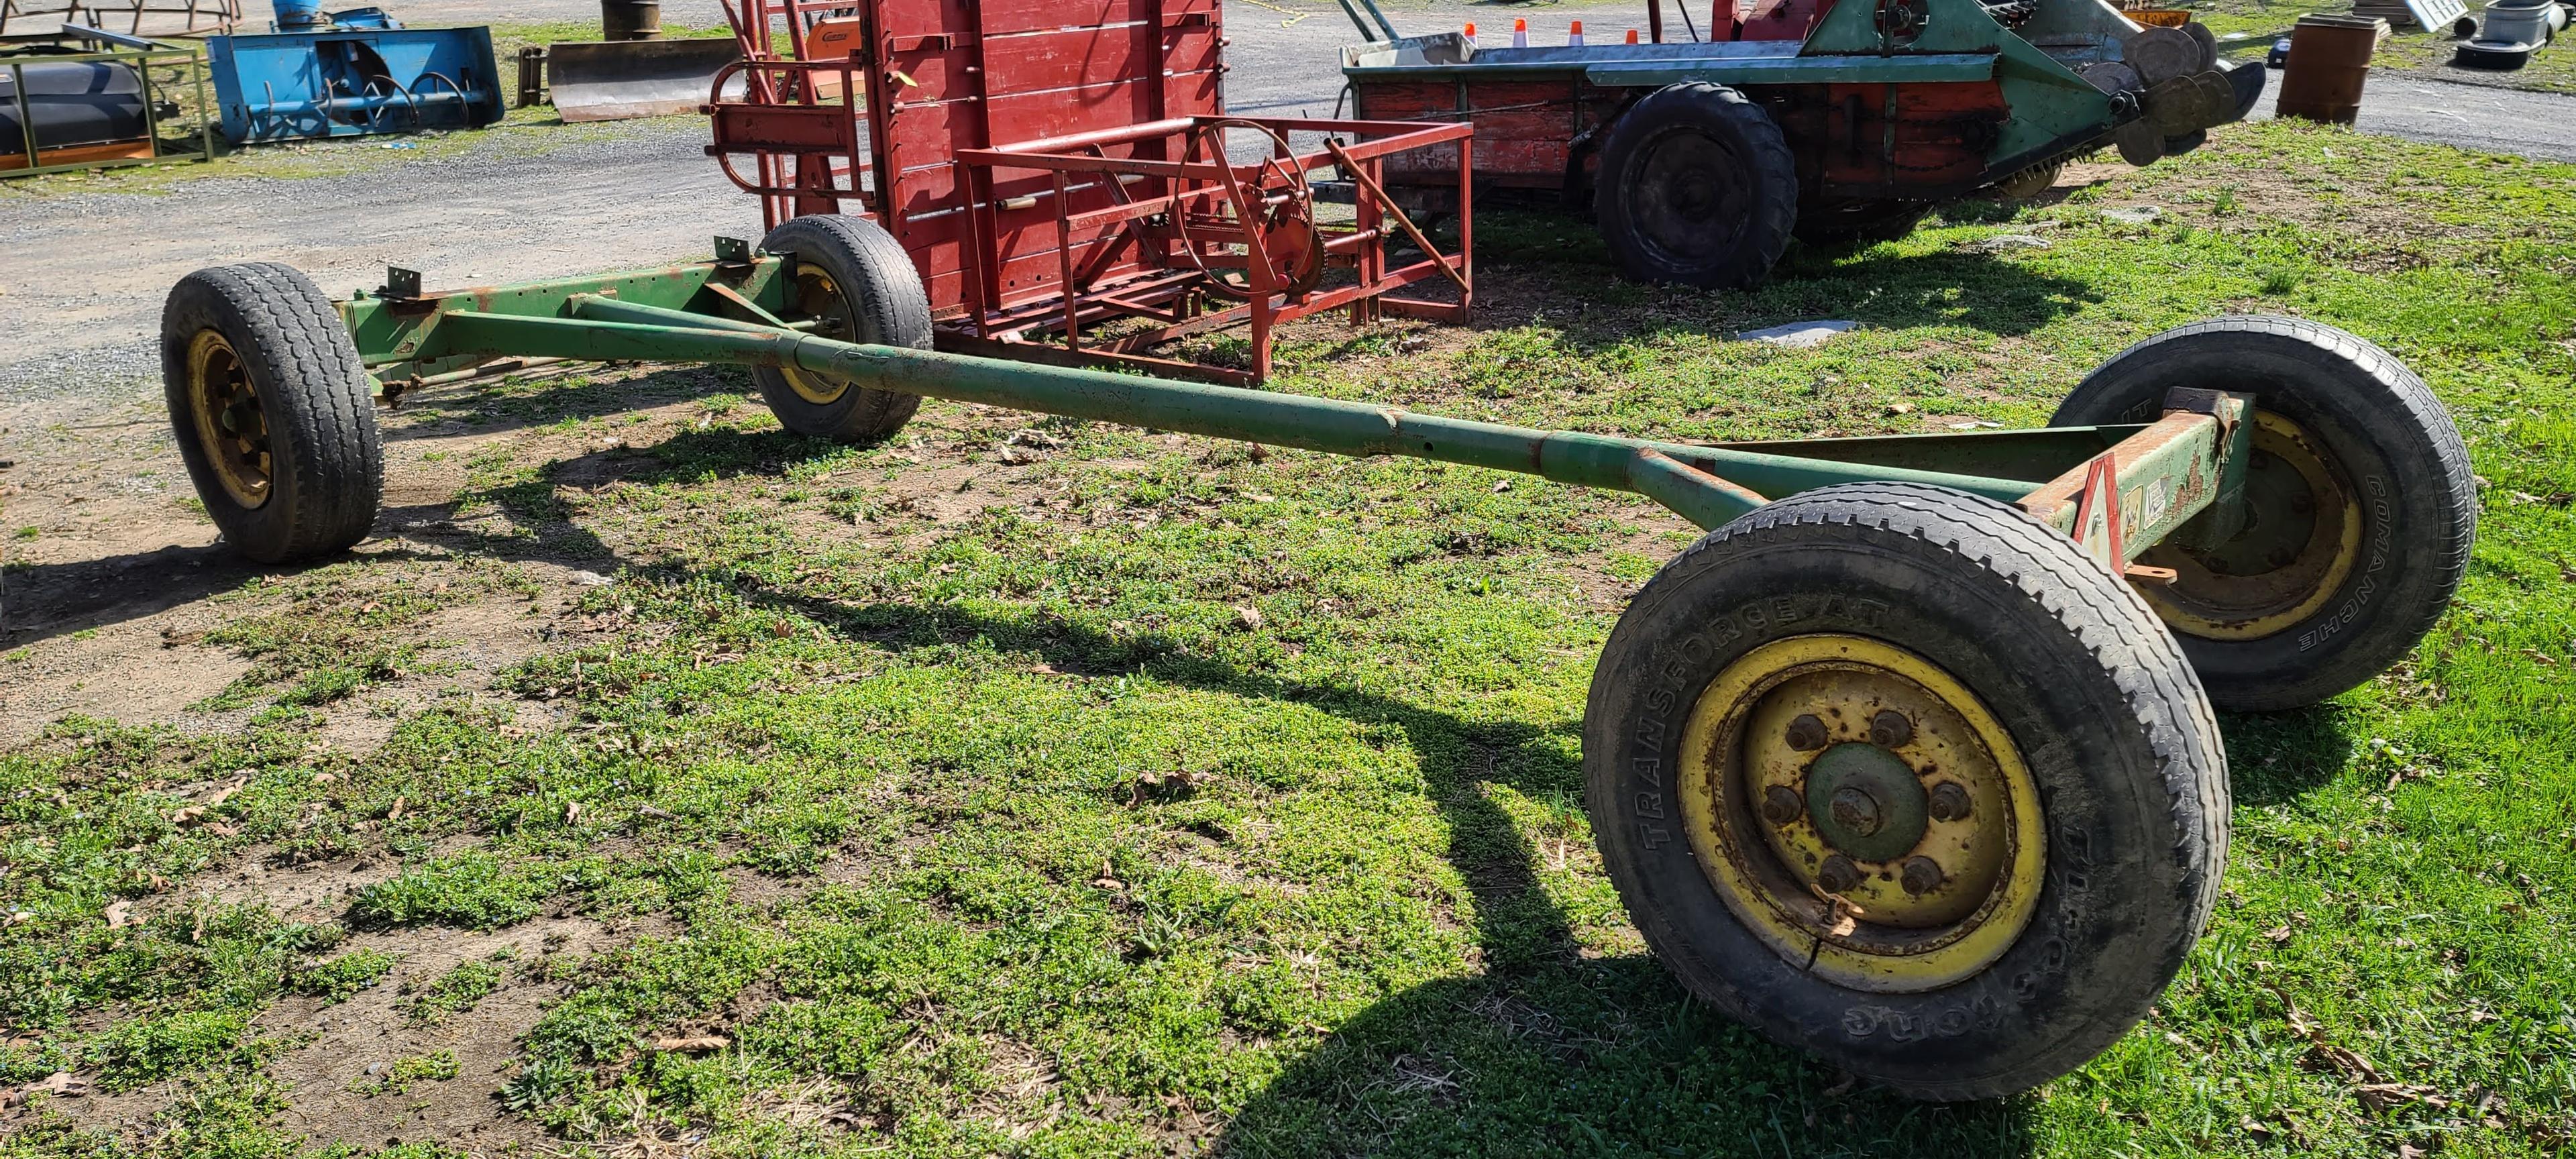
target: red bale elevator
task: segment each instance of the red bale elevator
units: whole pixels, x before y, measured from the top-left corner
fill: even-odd
[[[710,152],[737,184],[761,197],[768,226],[808,213],[861,215],[884,226],[908,254],[928,289],[939,348],[1054,362],[1134,364],[1228,382],[1258,382],[1269,373],[1272,330],[1293,319],[1346,307],[1355,323],[1393,314],[1463,322],[1471,310],[1470,125],[1226,116],[1221,6],[1210,0],[737,0],[727,6],[746,59],[715,79]],[[1427,158],[1455,175],[1457,243],[1446,253],[1384,193],[1390,159],[1418,183]],[[1248,324],[1250,355],[1228,366],[1185,362],[1147,353],[1163,342]],[[1319,218],[1316,192],[1326,170],[1354,204],[1346,220]],[[1441,297],[1395,295],[1420,282]]]

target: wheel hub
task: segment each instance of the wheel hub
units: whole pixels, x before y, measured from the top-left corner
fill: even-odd
[[[1916,773],[1893,752],[1868,743],[1842,743],[1826,750],[1809,765],[1805,778],[1809,820],[1825,843],[1838,851],[1860,859],[1885,861],[1917,846],[1928,828],[1928,796]]]
[[[1720,141],[1695,131],[1671,131],[1647,148],[1635,184],[1637,192],[1626,208],[1637,220],[1641,238],[1677,260],[1699,263],[1729,251],[1743,231],[1749,207],[1744,164]]]
[[[2037,790],[2009,735],[1973,695],[1937,667],[1910,652],[1860,636],[1818,635],[1779,640],[1754,650],[1719,674],[1693,709],[1684,750],[1696,761],[1681,777],[1694,847],[1721,899],[1784,957],[1848,987],[1879,992],[1911,992],[1949,985],[1984,968],[2013,943],[2037,906],[2043,851]]]
[[[191,340],[185,361],[185,385],[200,447],[217,482],[232,501],[247,511],[265,505],[273,489],[273,459],[271,438],[262,401],[237,352],[223,335],[211,329],[199,331]]]
[[[806,317],[817,320],[816,332],[824,336],[845,339],[856,332],[850,317],[850,306],[837,282],[814,263],[798,262],[796,268],[794,292],[798,310]],[[780,374],[801,399],[816,405],[828,405],[840,399],[851,387],[846,381],[821,376],[797,367],[780,367]]]
[[[2250,639],[2271,635],[2314,616],[2343,588],[2361,554],[2362,520],[2357,494],[2308,432],[2288,418],[2269,411],[2257,411],[2243,490],[2248,516],[2237,534],[2221,544],[2186,548],[2168,541],[2142,553],[2140,562],[2174,569],[2177,578],[2170,584],[2142,586],[2141,593],[2177,633],[2208,639]]]

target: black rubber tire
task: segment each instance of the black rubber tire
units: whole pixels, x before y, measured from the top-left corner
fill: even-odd
[[[2497,71],[2509,71],[2521,69],[2526,65],[2534,50],[2525,46],[2489,46],[2472,42],[2462,44],[2455,48],[2454,65],[2458,67]]]
[[[2229,800],[2222,742],[2211,707],[2173,638],[2137,595],[2068,539],[2007,504],[1932,486],[1874,482],[1820,489],[1773,503],[1712,532],[1653,576],[1612,631],[1591,686],[1584,727],[1587,805],[1606,867],[1645,941],[1690,990],[1774,1040],[1907,1095],[1936,1101],[2002,1097],[2074,1070],[2143,1019],[2185,959],[2209,917],[2224,866]],[[1865,993],[1831,984],[1758,939],[1710,884],[1681,829],[1674,745],[1702,690],[1735,659],[1768,642],[1818,631],[1855,634],[1901,646],[1945,670],[1985,704],[2019,747],[2043,803],[2046,861],[2035,913],[2023,933],[1983,970],[1947,987],[1913,994]]]
[[[1873,199],[1812,208],[1798,217],[1793,232],[1798,240],[1811,246],[1896,241],[1910,235],[1936,207],[1933,203]]]
[[[1595,201],[1597,225],[1620,272],[1633,280],[1705,287],[1751,288],[1765,281],[1787,247],[1797,217],[1798,189],[1794,159],[1778,126],[1755,104],[1733,89],[1703,81],[1669,85],[1643,97],[1613,124],[1605,142]],[[1669,147],[1694,148],[1694,142],[1715,146],[1695,158],[1671,153],[1672,181],[1647,181],[1649,163]],[[1679,250],[1676,243],[1702,229],[1714,232],[1714,240]]]
[[[358,353],[331,300],[303,273],[278,263],[254,263],[201,269],[180,280],[166,299],[161,336],[166,401],[179,451],[205,509],[235,552],[260,563],[286,563],[337,554],[363,539],[372,527],[382,495],[383,455],[373,396]],[[271,467],[268,494],[256,507],[246,507],[225,489],[200,439],[187,379],[189,350],[200,331],[216,331],[231,348],[257,395],[270,440]]]
[[[2233,114],[2228,123],[2241,122],[2251,115],[2265,89],[2267,78],[2264,68],[2250,63],[2224,61],[2224,68],[2236,98]]]
[[[765,237],[761,248],[819,269],[841,288],[842,314],[818,334],[858,343],[931,349],[932,327],[925,287],[909,256],[884,228],[867,219],[838,215],[808,215],[784,222]],[[781,370],[756,366],[752,372],[764,399],[785,429],[798,434],[849,443],[879,440],[899,430],[918,411],[921,396],[850,385],[829,402],[814,402],[798,392]]]
[[[2215,704],[2232,711],[2272,711],[2315,704],[2369,680],[2407,655],[2436,622],[2460,583],[2475,539],[2477,497],[2467,451],[2445,407],[2411,370],[2375,344],[2329,326],[2295,317],[2239,316],[2192,323],[2140,341],[2094,370],[2057,409],[2052,426],[2150,421],[2170,388],[2188,386],[2243,392],[2308,431],[2361,495],[2363,556],[2324,607],[2304,620],[2257,640],[2222,640],[2177,633]]]

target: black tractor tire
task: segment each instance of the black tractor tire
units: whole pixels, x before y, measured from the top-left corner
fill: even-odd
[[[2177,568],[2177,582],[2143,590],[2175,631],[2215,703],[2229,710],[2273,711],[2315,704],[2365,682],[2401,660],[2433,626],[2461,582],[2475,538],[2477,493],[2464,444],[2445,407],[2409,368],[2374,344],[2329,326],[2294,317],[2240,316],[2193,323],[2144,339],[2095,369],[2056,410],[2053,426],[2152,421],[2171,387],[2191,386],[2252,394],[2258,414],[2285,417],[2305,434],[2289,455],[2264,451],[2263,443],[2281,437],[2260,424],[2246,488],[2257,517],[2229,543],[2191,551],[2191,527],[2139,556],[2140,563]],[[2335,533],[2345,547],[2318,569],[2304,548],[2289,564],[2248,567],[2228,561],[2303,514],[2313,520],[2336,497],[2356,528]],[[2240,594],[2253,582],[2281,583],[2295,566],[2316,581],[2266,602],[2248,602]],[[2323,493],[2299,466],[2321,464],[2336,496]],[[2266,531],[2264,511],[2289,513]]]
[[[1714,288],[1751,288],[1765,281],[1787,247],[1797,215],[1798,189],[1794,159],[1779,128],[1761,108],[1733,89],[1703,81],[1669,85],[1642,98],[1613,124],[1605,142],[1595,201],[1596,224],[1621,274],[1633,280]]]
[[[816,335],[855,343],[931,349],[932,327],[925,287],[909,256],[884,228],[867,219],[838,215],[808,215],[784,222],[765,237],[761,249],[794,258],[796,285],[789,291],[802,316],[821,319]],[[869,442],[895,433],[918,411],[921,396],[866,387],[800,370],[754,367],[753,374],[764,399],[785,429],[798,434],[844,442]]]
[[[1660,570],[1641,590],[1603,647],[1583,722],[1587,806],[1607,870],[1648,945],[1690,991],[1774,1040],[1908,1096],[1932,1100],[1992,1099],[2026,1089],[2081,1066],[2143,1019],[2190,952],[2217,898],[2227,841],[2229,794],[2222,743],[2212,709],[2175,641],[2136,593],[2064,535],[1997,501],[1921,484],[1869,483],[1822,488],[1773,503],[1712,532]],[[1771,942],[1717,884],[1726,853],[1701,854],[1685,791],[1719,778],[1688,733],[1708,703],[1749,703],[1722,693],[1730,673],[1784,648],[1850,647],[1854,638],[1907,651],[1980,702],[2027,771],[2029,819],[2044,861],[2013,888],[2035,892],[2027,922],[1957,979],[1898,993],[1824,978],[1818,952]],[[1733,820],[1738,830],[1790,823],[1767,812]],[[1704,752],[1717,755],[1736,734],[1713,733]],[[1743,761],[1760,738],[1746,726]],[[1918,767],[1926,781],[1957,772]]]
[[[201,269],[180,280],[165,301],[161,338],[166,403],[181,456],[207,512],[233,550],[257,563],[286,563],[334,555],[362,540],[373,526],[382,492],[383,451],[367,374],[332,301],[305,275],[282,264],[254,263]]]
[[[1936,207],[1933,203],[1872,199],[1811,208],[1798,217],[1793,232],[1798,241],[1811,245],[1868,244],[1900,240],[1911,234]]]

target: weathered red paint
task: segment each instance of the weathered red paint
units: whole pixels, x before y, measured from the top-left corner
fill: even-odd
[[[844,212],[881,222],[913,258],[942,328],[1014,349],[1047,337],[1074,353],[1125,358],[1154,341],[1247,321],[1253,329],[1254,381],[1267,371],[1270,327],[1317,310],[1348,305],[1358,319],[1378,316],[1380,295],[1428,277],[1456,282],[1461,300],[1384,302],[1395,313],[1463,318],[1472,302],[1465,253],[1389,269],[1384,194],[1361,197],[1355,225],[1315,231],[1304,174],[1335,163],[1328,151],[1291,149],[1290,134],[1336,134],[1374,181],[1400,170],[1412,186],[1445,176],[1466,234],[1470,127],[1386,122],[1224,118],[1220,89],[1223,23],[1215,0],[867,0],[852,11],[849,0],[744,0],[729,10],[747,61],[719,80],[710,102],[714,154],[736,183],[761,196],[769,225],[803,213]],[[1317,294],[1305,280],[1274,277],[1306,253],[1357,275],[1357,284]],[[1219,123],[1277,138],[1267,163],[1227,160]],[[1147,318],[1159,328],[1112,343],[1085,343],[1084,327],[1117,317]],[[793,30],[813,49],[803,60],[786,51]],[[1227,293],[1227,270],[1241,271],[1247,286]]]

